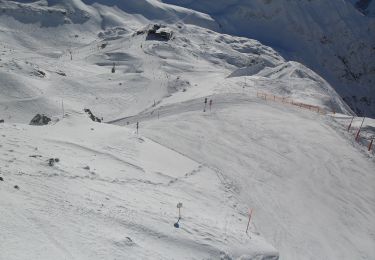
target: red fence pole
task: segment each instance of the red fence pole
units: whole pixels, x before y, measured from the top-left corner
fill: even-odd
[[[360,128],[359,128],[357,133],[356,136],[355,140],[358,141],[359,141],[360,133],[362,127],[365,119],[365,117],[364,117],[361,124]]]
[[[247,226],[246,233],[248,233],[249,226],[253,211],[253,209],[251,209],[249,213],[249,218]]]
[[[357,132],[355,139],[357,142],[359,140],[360,134],[360,128]]]
[[[368,150],[369,151],[371,151],[373,143],[374,138],[373,137],[369,145]]]
[[[349,132],[352,125],[352,123],[355,117],[353,116],[351,121],[348,127],[348,132]]]

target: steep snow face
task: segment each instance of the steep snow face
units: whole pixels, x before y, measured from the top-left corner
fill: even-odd
[[[39,23],[43,27],[54,27],[71,23],[81,24],[87,22],[90,17],[89,13],[85,10],[85,6],[71,0],[67,1],[63,4],[57,3],[54,1],[46,2],[48,1],[8,1],[0,0],[0,10],[3,15],[8,15],[21,22],[26,24]]]
[[[83,1],[79,0],[57,0],[31,1],[33,0],[18,1],[0,0],[0,14],[10,16],[23,23],[28,24],[40,23],[42,27],[56,27],[65,24],[83,24],[91,20],[101,24],[102,28],[120,25],[124,25],[124,19],[129,18],[129,15],[134,16],[130,20],[139,20],[143,22],[150,20],[174,23],[179,21],[197,25],[207,28],[218,30],[219,26],[209,15],[181,7],[168,5],[155,0],[148,0],[106,1],[96,0],[98,1],[87,0]]]
[[[297,1],[271,0],[266,1],[260,0],[238,1],[239,0],[221,1],[199,0],[162,0],[166,3],[180,5],[210,14],[220,25],[222,31],[231,34],[244,36],[256,39],[276,49],[287,59],[296,60],[306,65],[318,73],[332,84],[336,90],[358,114],[375,115],[375,54],[375,19],[370,16],[365,16],[355,8],[353,4],[346,1],[336,0]],[[361,6],[370,12],[374,7],[374,3],[370,1],[361,1]]]

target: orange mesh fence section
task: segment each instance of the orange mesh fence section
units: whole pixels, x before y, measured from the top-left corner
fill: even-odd
[[[284,104],[288,104],[291,105],[308,110],[316,112],[321,114],[336,113],[327,110],[321,107],[304,103],[300,102],[297,102],[292,99],[284,97],[280,97],[275,95],[262,92],[257,92],[257,97],[265,100],[277,102]]]

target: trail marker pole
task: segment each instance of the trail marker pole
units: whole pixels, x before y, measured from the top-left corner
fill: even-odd
[[[360,133],[362,127],[365,119],[365,117],[364,117],[361,124],[360,128],[359,128],[357,133],[356,136],[355,140],[358,141],[359,141]]]
[[[178,211],[178,215],[179,213],[178,219],[176,223],[174,223],[174,226],[175,228],[179,228],[179,222],[181,219],[181,212],[182,204],[180,201],[177,205]]]
[[[177,204],[177,206],[179,213],[179,219],[181,219],[181,209],[183,204],[180,202]]]
[[[246,230],[246,233],[248,233],[248,231],[251,219],[253,211],[253,209],[251,209],[249,213],[249,218]]]
[[[349,132],[352,125],[353,121],[355,117],[353,116],[351,121],[348,127],[348,132]]]

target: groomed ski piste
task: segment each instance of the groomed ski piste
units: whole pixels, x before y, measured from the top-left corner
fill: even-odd
[[[129,12],[101,4],[88,5],[73,0],[46,6],[43,2],[19,4],[9,1],[0,1],[0,6],[7,10],[0,15],[0,118],[6,122],[0,124],[0,260],[55,259],[250,259],[258,260],[295,259],[375,259],[375,198],[374,151],[368,151],[368,139],[374,136],[375,121],[366,117],[358,143],[354,139],[363,119],[355,116],[327,82],[302,64],[284,59],[276,51],[254,40],[226,35],[212,31],[214,24],[207,15],[156,1],[138,1],[150,4],[141,16],[133,10],[140,8],[134,1],[126,1]],[[327,112],[319,113],[296,106],[258,97],[260,92],[318,107]],[[147,38],[147,30],[160,23],[164,25],[162,29],[174,33],[170,40]],[[53,119],[47,126],[27,125],[36,113],[45,113]],[[86,107],[106,123],[92,122],[83,111]],[[182,203],[180,219],[176,204]],[[250,210],[253,214],[246,234]],[[351,130],[346,130],[354,115]],[[74,11],[63,14],[65,8]],[[173,226],[178,220],[179,228]]]

